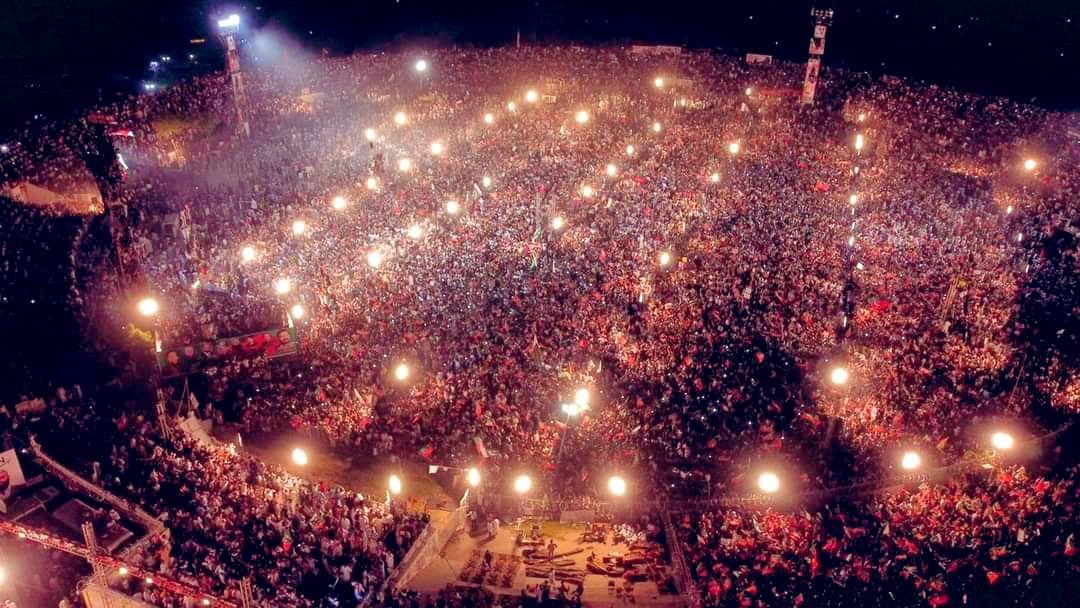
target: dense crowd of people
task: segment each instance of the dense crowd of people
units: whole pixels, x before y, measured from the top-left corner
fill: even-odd
[[[381,53],[285,62],[245,73],[250,137],[239,137],[231,90],[219,75],[180,82],[156,94],[99,109],[135,135],[117,139],[130,173],[109,222],[117,263],[86,297],[84,311],[97,327],[130,327],[129,339],[160,351],[164,381],[197,373],[202,414],[237,423],[248,434],[290,428],[323,440],[341,452],[482,467],[491,486],[504,488],[512,471],[532,470],[543,493],[569,502],[599,498],[609,471],[631,476],[642,498],[748,493],[754,467],[764,460],[789,462],[791,487],[816,493],[891,474],[878,463],[899,446],[915,446],[930,461],[946,463],[987,447],[969,424],[1004,418],[1034,434],[1067,421],[1079,408],[1075,239],[1080,175],[1062,114],[928,85],[835,70],[827,73],[815,107],[796,103],[801,65],[754,66],[705,52],[657,53],[621,48],[529,47],[429,51],[427,72],[415,71],[413,55]],[[864,499],[844,499],[817,510],[699,513],[681,522],[687,556],[706,602],[718,606],[819,605],[873,590],[886,605],[937,605],[1008,586],[1012,598],[1037,593],[1039,571],[1073,572],[1069,535],[1077,470],[1063,465],[1043,475],[1012,468]],[[164,439],[146,418],[79,407],[56,417],[57,447],[107,487],[164,516],[175,540],[168,556],[147,554],[147,565],[226,595],[246,576],[278,606],[304,605],[326,597],[355,602],[382,585],[424,521],[343,489],[306,485],[259,461],[182,438]],[[17,173],[32,179],[38,151],[57,162],[80,155],[44,146],[19,148]],[[154,319],[138,319],[132,303],[151,295],[162,305]],[[74,424],[93,444],[62,450]]]

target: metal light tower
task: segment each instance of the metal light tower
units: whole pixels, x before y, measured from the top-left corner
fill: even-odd
[[[243,109],[245,96],[240,65],[239,53],[236,41],[236,36],[239,32],[240,18],[238,14],[233,14],[223,19],[219,19],[217,23],[220,35],[224,38],[226,49],[226,68],[233,86],[234,100],[238,122],[238,131],[245,136],[250,136],[249,125],[245,117]]]
[[[813,36],[810,42],[809,54],[804,81],[801,103],[806,104],[813,104],[818,80],[821,62],[825,47],[825,39],[827,27],[832,25],[833,9],[812,9],[810,14],[815,20]]]

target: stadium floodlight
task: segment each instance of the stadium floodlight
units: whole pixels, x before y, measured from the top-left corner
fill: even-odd
[[[231,14],[223,19],[219,19],[217,22],[218,28],[223,31],[234,31],[238,29],[240,24],[240,16],[237,14]]]
[[[414,65],[415,70],[420,73],[426,72],[429,67],[427,61],[423,59],[418,59]]]
[[[1015,444],[1015,439],[1012,434],[1004,431],[997,431],[991,435],[991,444],[995,449],[1002,450],[1008,450],[1013,448]]]
[[[865,144],[864,136],[860,133],[856,134],[855,143],[855,148],[857,151],[861,151]]]
[[[293,463],[299,466],[305,466],[309,463],[309,459],[308,455],[304,449],[297,447],[292,450],[291,455],[291,459]]]
[[[307,229],[306,220],[298,219],[293,222],[292,226],[292,230],[293,234],[298,236],[304,234]]]
[[[396,474],[392,474],[389,478],[388,483],[388,489],[391,495],[397,495],[401,493],[402,489],[402,481],[400,477]]]
[[[155,316],[159,311],[159,304],[156,299],[147,297],[139,301],[137,307],[140,314],[147,317]]]
[[[369,177],[366,181],[366,187],[370,190],[376,190],[378,186],[378,180],[374,177]]]
[[[395,378],[399,381],[404,381],[408,379],[410,375],[411,371],[409,367],[405,362],[401,362],[395,367],[394,374]]]
[[[658,257],[658,261],[660,266],[665,267],[669,265],[672,261],[672,257],[670,253],[666,251],[662,251]]]
[[[1037,166],[1037,162],[1033,159],[1030,158],[1025,160],[1023,166],[1024,170],[1030,172],[1034,170]]]
[[[849,371],[844,367],[835,367],[830,374],[830,379],[833,384],[838,386],[846,384],[849,379]]]
[[[583,409],[588,407],[591,399],[590,391],[586,388],[580,388],[575,391],[574,401],[576,405]]]
[[[430,150],[432,155],[437,155],[435,156],[441,155],[444,151],[444,145],[438,141],[434,141],[430,146]]]
[[[405,125],[408,121],[408,115],[404,112],[400,111],[395,113],[393,119],[396,125],[401,126]]]
[[[535,103],[539,97],[537,91],[533,90],[528,90],[525,95],[525,100],[529,103]]]
[[[455,200],[451,200],[446,203],[445,209],[449,215],[455,215],[459,213],[460,209],[460,204]]]
[[[292,288],[291,281],[287,278],[282,277],[274,281],[274,285],[275,291],[280,295],[284,295],[290,292]]]
[[[617,173],[617,169],[616,165],[612,164],[608,164],[605,170],[606,174],[610,177],[614,177]]]
[[[585,124],[589,121],[590,117],[589,113],[585,110],[579,110],[575,115],[575,121],[580,124]]]
[[[489,176],[483,176],[481,181],[483,188],[487,189],[491,188],[492,184],[492,178]]]
[[[365,131],[365,136],[368,141],[374,141],[377,137],[377,132],[371,128],[366,128]]]
[[[411,168],[411,160],[408,158],[401,158],[398,163],[398,167],[399,171],[404,172],[408,172]]]
[[[336,210],[343,210],[347,207],[347,202],[345,198],[341,196],[335,196],[332,200],[332,207]]]
[[[374,250],[367,253],[366,260],[369,266],[373,268],[379,268],[383,262],[383,255],[379,250]]]
[[[484,114],[483,119],[484,123],[490,125],[494,123],[494,114],[489,112]]]
[[[857,204],[858,200],[858,195],[853,193],[849,197],[849,204],[853,206]]]
[[[585,184],[581,190],[581,194],[586,198],[591,198],[596,193],[592,186]]]
[[[626,146],[625,152],[627,156],[633,156],[635,152],[635,148],[632,144]]]
[[[753,92],[753,88],[748,86],[745,90],[745,95],[748,97],[752,96]]]
[[[658,77],[654,79],[653,83],[656,88],[663,88],[665,83],[664,79],[662,77]]]
[[[652,129],[654,132],[658,133],[662,130],[662,126],[660,122],[653,122]]]
[[[480,472],[476,467],[472,467],[467,470],[466,477],[468,484],[472,487],[478,487],[481,481],[481,476]]]
[[[507,103],[507,110],[510,112],[515,112],[517,108],[517,104],[515,102],[511,101]]]
[[[416,240],[420,239],[422,237],[423,233],[421,226],[418,224],[412,224],[408,229],[407,233],[410,238]]]
[[[565,219],[561,216],[556,216],[552,219],[551,226],[553,230],[558,231],[562,229],[565,225]]]
[[[713,172],[710,176],[710,181],[714,183],[718,183],[719,182],[721,178],[719,173],[718,173]]]
[[[769,494],[776,493],[780,487],[780,479],[774,472],[763,472],[758,476],[757,483],[759,489],[764,492]]]
[[[514,490],[519,494],[525,494],[532,488],[532,479],[527,475],[519,475],[514,482]]]
[[[612,476],[608,482],[608,488],[612,495],[619,497],[626,495],[627,485],[624,479],[619,476]]]
[[[253,246],[243,246],[240,253],[242,262],[246,263],[250,262],[254,260],[256,256],[256,252]]]
[[[728,147],[728,150],[731,155],[737,155],[740,150],[740,146],[739,142],[731,142]]]
[[[917,452],[911,451],[907,451],[902,454],[900,465],[904,470],[914,470],[920,468],[922,461],[921,457]]]
[[[302,319],[305,313],[304,307],[300,304],[296,304],[290,308],[290,313],[291,317],[295,320]]]

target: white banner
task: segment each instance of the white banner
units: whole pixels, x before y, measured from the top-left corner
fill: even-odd
[[[27,484],[17,456],[17,452],[13,449],[4,452],[0,453],[0,469],[4,474],[0,478],[6,477],[6,483],[0,484],[0,495],[4,498],[10,497],[14,489]]]

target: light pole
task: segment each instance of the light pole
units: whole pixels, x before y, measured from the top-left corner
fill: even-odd
[[[236,36],[239,32],[240,18],[238,14],[232,14],[217,21],[218,30],[224,41],[226,49],[226,69],[233,87],[234,101],[238,123],[238,132],[246,137],[250,135],[250,128],[244,114],[243,107],[245,100],[245,96],[240,65],[239,51],[236,42]]]

